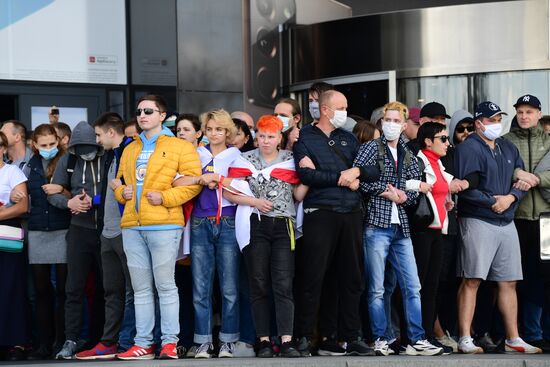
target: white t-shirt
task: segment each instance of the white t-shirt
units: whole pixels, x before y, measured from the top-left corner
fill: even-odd
[[[391,223],[392,224],[400,224],[400,218],[399,220],[398,210],[397,206],[395,202],[392,202]],[[391,153],[396,167],[397,167],[397,163],[398,157],[397,148],[394,148],[390,146],[388,146],[389,149]]]
[[[22,170],[20,170],[17,166],[9,164],[5,164],[0,170],[0,202],[4,205],[9,204],[11,191],[13,190],[13,188],[19,184],[28,181]]]

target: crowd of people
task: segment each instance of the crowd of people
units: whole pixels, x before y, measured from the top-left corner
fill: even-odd
[[[14,119],[3,122],[0,132],[0,260],[0,359],[120,359],[124,360],[229,357],[385,356],[397,354],[435,356],[456,353],[550,353],[550,265],[541,259],[540,217],[550,212],[550,125],[538,97],[528,94],[518,98],[510,132],[503,134],[503,110],[492,101],[481,102],[472,113],[460,109],[450,116],[443,105],[433,101],[417,109],[393,100],[375,111],[369,120],[349,114],[346,96],[327,83],[314,83],[308,91],[311,123],[296,100],[283,97],[270,113],[255,120],[245,112],[216,109],[200,114],[168,114],[168,107],[160,95],[145,95],[138,100],[134,119],[125,123],[117,113],[105,112],[92,123],[81,121],[72,130],[59,119],[59,108],[50,108],[50,121],[28,133],[24,124]]]

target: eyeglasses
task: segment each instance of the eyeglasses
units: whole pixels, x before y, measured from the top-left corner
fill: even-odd
[[[440,139],[442,143],[445,143],[450,140],[449,136],[434,136],[434,140],[436,138]]]
[[[455,128],[455,131],[458,133],[464,133],[465,129],[466,130],[469,132],[473,132],[475,129],[473,125],[470,125],[466,126],[459,126]]]
[[[146,108],[142,109],[138,108],[137,110],[136,108],[136,116],[141,116],[142,111],[146,115],[151,115],[155,112],[159,112],[160,114],[160,110],[158,110],[151,108]]]

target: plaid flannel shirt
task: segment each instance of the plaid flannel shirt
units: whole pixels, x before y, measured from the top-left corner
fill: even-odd
[[[407,199],[403,204],[397,204],[398,214],[404,236],[409,237],[410,231],[407,214],[405,208],[414,204],[418,197],[418,193],[413,191],[406,191],[406,181],[410,179],[420,180],[421,174],[416,158],[405,144],[401,137],[397,145],[398,153],[398,165],[396,170],[395,163],[392,155],[387,146],[387,141],[383,135],[381,140],[385,148],[384,161],[384,172],[382,172],[378,181],[370,183],[360,182],[360,191],[364,194],[364,198],[366,202],[367,212],[366,221],[368,225],[384,228],[389,228],[391,224],[392,201],[379,196],[386,188],[387,184],[390,184],[406,193]],[[358,167],[365,166],[378,166],[378,155],[379,149],[378,144],[375,140],[362,144],[356,157],[353,165]],[[403,167],[405,154],[406,150],[413,156],[408,167]]]

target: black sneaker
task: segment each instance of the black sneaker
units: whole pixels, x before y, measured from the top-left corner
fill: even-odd
[[[491,354],[495,353],[504,352],[504,346],[503,344],[499,346],[499,344],[494,342],[490,335],[486,332],[485,334],[478,338],[476,344],[478,346],[482,348],[485,353],[489,353]]]
[[[359,339],[356,340],[347,342],[346,353],[346,355],[351,356],[375,356],[375,354],[374,349],[368,346],[363,340]]]
[[[319,356],[342,356],[346,354],[346,350],[333,338],[325,338],[319,345],[319,347],[318,352]]]
[[[296,358],[301,356],[300,352],[298,352],[294,346],[294,344],[292,341],[282,342],[280,349],[280,357],[287,358]]]
[[[16,346],[12,348],[11,348],[8,353],[7,358],[8,361],[20,361],[25,360],[27,359],[26,352],[24,348],[20,346]]]
[[[274,355],[271,342],[268,340],[263,340],[265,341],[260,341],[258,348],[257,357],[262,358],[272,358]]]
[[[32,352],[27,358],[29,360],[47,360],[52,359],[53,355],[53,351],[45,346],[40,346],[40,347]]]
[[[404,350],[401,345],[399,339],[393,339],[393,341],[387,346],[395,353],[393,354],[398,355],[403,351],[404,353]]]
[[[297,350],[303,358],[304,357],[311,357],[311,341],[306,337],[302,337],[298,339],[297,340],[295,344]]]
[[[429,339],[429,341],[432,345],[437,347],[442,348],[442,355],[449,355],[453,353],[453,348],[442,344],[437,339],[433,338],[434,339]]]

